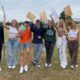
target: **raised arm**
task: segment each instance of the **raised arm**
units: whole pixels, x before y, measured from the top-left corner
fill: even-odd
[[[55,27],[57,31],[58,29],[58,24],[57,23],[55,24],[54,20],[51,15],[50,17],[54,27]]]
[[[9,26],[6,25],[6,17],[4,15],[3,26],[4,28],[9,29]]]
[[[34,32],[34,25],[35,27],[34,23],[30,22],[30,28],[31,32]]]
[[[4,29],[2,27],[2,42],[4,45]]]
[[[10,29],[9,28],[6,24],[6,17],[3,5],[2,7],[3,15],[3,27],[5,27],[6,29]]]
[[[71,24],[70,25],[66,19],[65,21],[65,25],[67,32],[69,32]]]

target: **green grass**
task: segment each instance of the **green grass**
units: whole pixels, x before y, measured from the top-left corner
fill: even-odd
[[[61,67],[59,65],[58,60],[57,51],[55,48],[54,54],[52,60],[52,67],[50,68],[46,68],[44,67],[45,59],[45,52],[43,53],[40,60],[41,64],[41,68],[36,68],[32,65],[30,65],[29,72],[27,73],[19,74],[19,67],[20,67],[18,62],[18,64],[17,68],[13,70],[9,70],[7,67],[7,64],[4,64],[2,60],[2,69],[3,69],[1,73],[0,71],[0,80],[80,80],[80,56],[79,54],[78,59],[79,67],[75,69],[71,69],[69,65],[68,65],[67,69],[61,69]],[[31,52],[31,58],[33,54],[33,49]],[[69,59],[69,55],[67,55],[68,57],[68,63],[70,60]],[[79,52],[80,54],[80,50],[79,48]]]
[[[17,68],[13,70],[9,70],[7,67],[7,54],[6,55],[6,64],[4,64],[4,56],[2,60],[2,66],[1,64],[2,68],[2,72],[0,72],[0,80],[80,80],[80,47],[79,49],[78,61],[79,67],[75,69],[71,69],[70,66],[70,65],[67,66],[67,69],[61,69],[61,68],[58,62],[58,57],[57,50],[55,49],[52,60],[52,67],[50,68],[46,68],[44,67],[45,59],[45,52],[43,53],[40,60],[41,64],[41,68],[36,68],[32,65],[30,65],[29,72],[27,73],[19,74],[19,68],[20,66],[18,62]],[[7,35],[6,34],[8,34],[7,30],[5,30],[5,35],[6,35],[5,38],[7,41]],[[67,54],[68,60],[68,64],[70,64],[69,62],[70,60],[68,52]],[[31,52],[31,59],[33,56],[33,49]],[[7,53],[7,51],[5,52]]]

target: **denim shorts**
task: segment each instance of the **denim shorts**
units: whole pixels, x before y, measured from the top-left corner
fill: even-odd
[[[29,43],[20,43],[19,47],[21,51],[22,50],[25,48],[31,48],[31,44]]]

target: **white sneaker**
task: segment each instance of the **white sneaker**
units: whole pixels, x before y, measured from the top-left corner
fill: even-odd
[[[51,64],[49,64],[48,67],[51,67]]]
[[[0,66],[0,68],[0,73],[2,70]]]
[[[64,68],[65,70],[66,66],[61,66],[63,70]]]
[[[12,69],[15,69],[16,67],[17,66],[12,66]]]
[[[76,68],[78,68],[78,65],[75,65]]]
[[[36,67],[40,68],[42,66],[40,64],[36,64]]]
[[[21,65],[20,69],[20,73],[23,73],[24,71],[24,69]]]
[[[28,71],[28,67],[29,66],[25,65],[24,69],[27,73]]]
[[[9,69],[13,68],[11,67],[13,66],[8,66]]]
[[[71,68],[74,68],[73,64],[72,66],[71,64]]]
[[[48,65],[49,64],[45,63],[45,67],[48,67]]]

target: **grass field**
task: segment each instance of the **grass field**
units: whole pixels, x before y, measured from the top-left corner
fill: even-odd
[[[44,67],[45,59],[45,52],[43,52],[43,53],[40,60],[41,64],[41,68],[35,68],[31,63],[29,70],[29,72],[28,73],[20,74],[19,73],[19,64],[18,62],[17,68],[13,70],[9,70],[7,67],[7,59],[6,60],[6,64],[4,64],[4,57],[2,60],[2,72],[0,72],[0,80],[80,80],[80,46],[79,48],[78,61],[79,67],[75,69],[72,69],[71,70],[70,65],[68,65],[66,69],[61,69],[61,67],[59,65],[58,60],[58,56],[57,51],[55,48],[54,54],[52,60],[52,67],[50,68],[46,68]],[[68,52],[67,54],[68,60],[68,64],[70,64],[69,62],[70,60]],[[31,59],[33,55],[33,50],[31,50]],[[6,31],[5,34],[6,34],[8,33]],[[6,35],[6,39],[7,37],[7,35]],[[5,56],[7,57],[7,55]],[[6,52],[7,54],[7,51]]]

